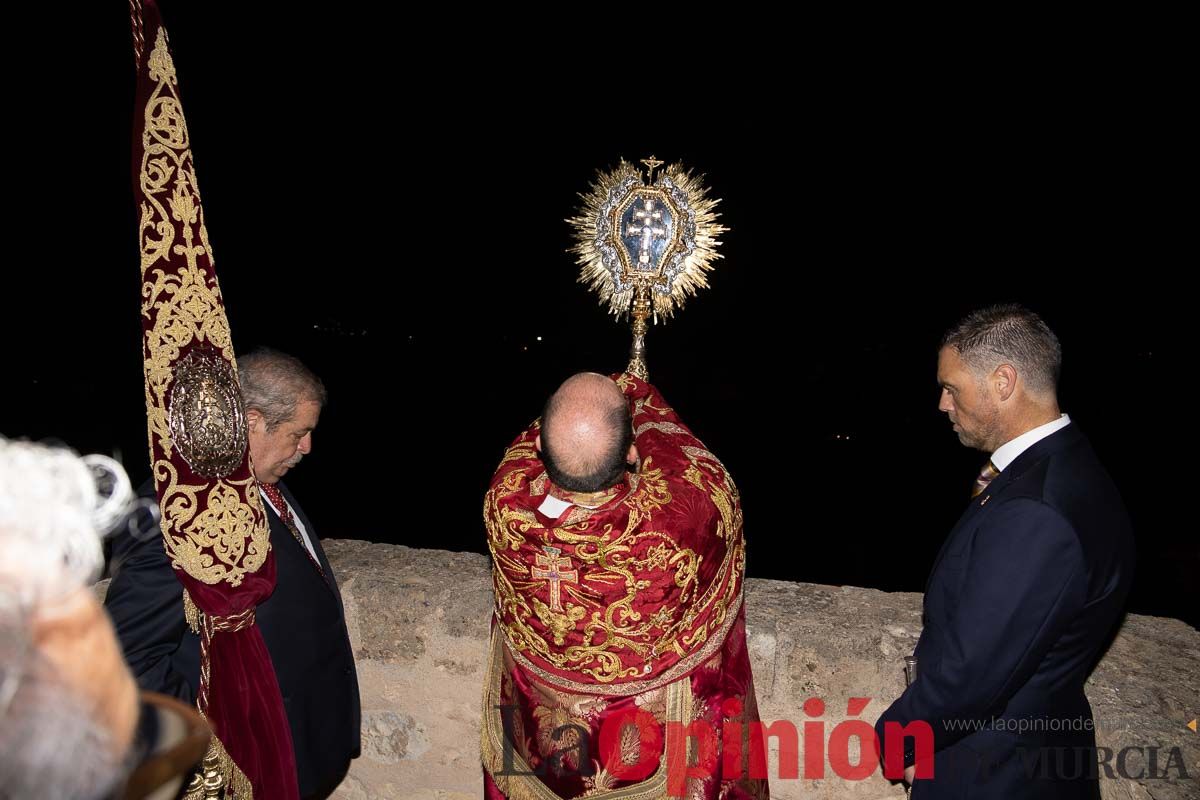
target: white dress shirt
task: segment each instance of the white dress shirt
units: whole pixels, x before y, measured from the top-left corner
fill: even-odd
[[[1003,445],[992,454],[991,461],[997,471],[1002,471],[1015,460],[1022,453],[1037,442],[1047,437],[1070,424],[1069,416],[1063,412],[1059,418],[1030,430]]]
[[[301,534],[304,545],[311,555],[314,560],[320,563],[305,527],[295,510],[291,508],[293,522]],[[260,490],[260,493],[263,499],[276,513],[282,520],[282,515],[279,509],[275,507],[268,496]]]

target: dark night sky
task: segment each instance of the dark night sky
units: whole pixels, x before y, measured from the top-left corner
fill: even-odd
[[[297,354],[324,377],[331,394],[310,458],[287,479],[323,535],[482,551],[481,496],[501,451],[562,379],[577,370],[618,371],[625,363],[629,336],[576,281],[566,223],[596,169],[653,154],[704,172],[730,229],[710,288],[648,338],[651,377],[698,435],[726,462],[742,491],[752,576],[918,590],[983,458],[962,448],[936,408],[935,348],[942,329],[977,304],[1020,300],[1043,314],[1065,344],[1062,405],[1088,434],[1124,493],[1137,527],[1141,556],[1133,610],[1200,620],[1187,591],[1198,567],[1197,541],[1177,509],[1178,441],[1192,428],[1180,364],[1183,205],[1176,200],[1177,124],[1169,105],[1130,75],[998,74],[933,82],[852,63],[759,72],[720,49],[693,89],[686,82],[604,70],[593,48],[553,54],[516,41],[460,41],[418,56],[410,34],[363,16],[322,17],[286,4],[172,4],[165,6],[217,268],[238,349],[265,343]],[[10,231],[5,333],[16,357],[4,376],[0,429],[7,435],[59,439],[82,451],[119,451],[136,481],[146,477],[136,239],[129,164],[133,77],[126,10],[90,4],[67,21],[12,103],[30,111],[11,151],[23,201]]]

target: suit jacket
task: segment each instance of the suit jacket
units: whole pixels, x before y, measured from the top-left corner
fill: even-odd
[[[314,528],[283,483],[278,486],[308,533],[326,577],[321,576],[304,549],[268,503],[264,502],[278,571],[274,593],[256,609],[256,619],[273,663],[291,729],[301,797],[324,795],[337,786],[360,749],[360,703],[356,671],[345,622],[341,595]],[[158,535],[142,541],[126,533],[112,543],[112,580],[105,601],[127,661],[142,688],[194,701],[199,685],[199,637],[189,630],[183,616],[182,588],[175,576]],[[147,483],[140,492],[153,498],[153,483]]]
[[[875,727],[887,752],[887,724],[924,720],[933,727],[935,777],[914,782],[912,798],[1098,798],[1094,729],[1083,684],[1115,632],[1132,579],[1134,550],[1131,526],[1119,493],[1074,422],[1027,448],[970,504],[947,539],[930,575],[924,598],[924,628],[916,650],[918,678],[882,716]],[[906,765],[913,762],[912,743],[905,737]]]

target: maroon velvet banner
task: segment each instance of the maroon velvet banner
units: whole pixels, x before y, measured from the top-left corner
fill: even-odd
[[[202,658],[198,705],[215,733],[214,749],[227,779],[227,797],[297,798],[296,771],[289,727],[273,667],[253,615],[256,605],[271,595],[275,585],[275,564],[262,505],[250,467],[244,411],[237,382],[234,352],[209,244],[173,60],[159,11],[153,0],[131,0],[137,79],[133,150],[134,193],[138,211],[145,382],[150,457],[161,511],[164,547],[183,587],[190,620],[201,634]]]

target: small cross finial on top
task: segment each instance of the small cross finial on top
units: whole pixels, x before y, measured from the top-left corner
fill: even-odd
[[[648,182],[653,184],[654,171],[664,163],[662,160],[657,160],[653,154],[647,159],[642,159],[640,163],[644,164],[649,169]]]

